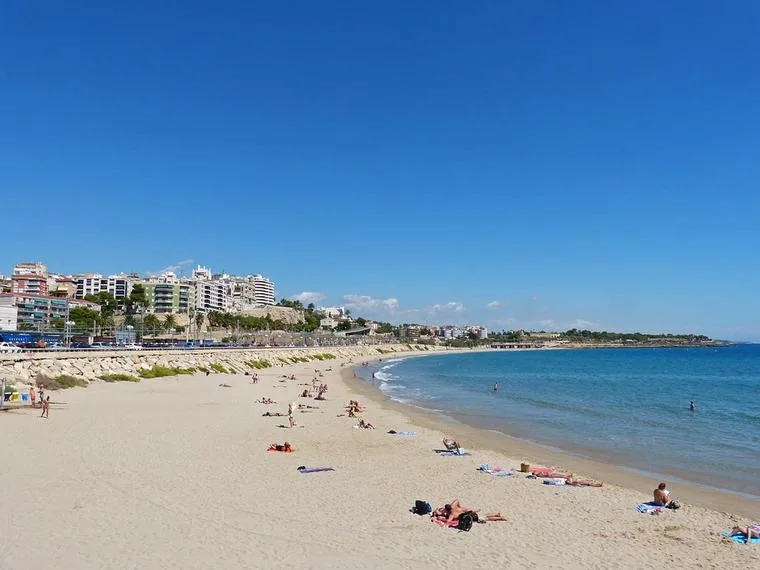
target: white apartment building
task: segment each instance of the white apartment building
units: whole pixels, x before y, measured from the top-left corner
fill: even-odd
[[[97,294],[104,291],[112,294],[117,299],[123,299],[129,296],[132,290],[134,284],[133,280],[124,275],[114,275],[106,277],[99,274],[85,274],[72,277],[76,284],[76,289],[75,298],[83,300],[86,295],[93,294]]]
[[[15,306],[0,306],[0,330],[11,331],[17,330],[18,325],[17,321],[18,313],[18,308]]]
[[[192,280],[211,280],[212,276],[212,271],[208,268],[198,265],[197,268],[192,271]]]
[[[276,304],[275,293],[275,287],[272,281],[260,275],[253,275],[254,295],[254,301],[256,305],[272,306]]]
[[[316,311],[323,313],[326,317],[331,318],[340,318],[346,316],[346,311],[344,307],[318,307]]]
[[[22,262],[13,267],[13,275],[34,275],[46,278],[48,273],[47,266],[40,262]]]
[[[231,304],[230,286],[228,282],[213,280],[200,280],[195,283],[196,292],[195,297],[196,305],[196,309],[201,312],[217,311],[224,312],[229,311]]]

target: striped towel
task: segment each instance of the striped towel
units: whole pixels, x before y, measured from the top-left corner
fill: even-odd
[[[639,504],[636,508],[637,511],[644,514],[656,512],[662,512],[664,509],[664,507],[648,502],[650,503],[643,503]]]

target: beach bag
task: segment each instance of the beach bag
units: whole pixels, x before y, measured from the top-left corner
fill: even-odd
[[[420,500],[416,500],[414,508],[413,506],[412,512],[421,516],[429,514],[433,511],[430,503]]]
[[[475,520],[475,513],[469,511],[460,515],[457,527],[455,527],[459,530],[464,531],[470,531]]]

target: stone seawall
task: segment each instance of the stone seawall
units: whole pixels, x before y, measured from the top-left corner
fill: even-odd
[[[209,370],[213,372],[223,369],[229,373],[240,374],[266,368],[282,366],[299,362],[313,361],[316,367],[329,365],[331,358],[350,359],[371,359],[394,353],[414,351],[443,351],[447,349],[419,345],[397,344],[386,345],[339,347],[257,349],[137,351],[71,352],[52,353],[47,352],[12,355],[3,355],[0,359],[0,378],[5,378],[7,383],[28,384],[40,374],[53,378],[63,375],[71,376],[93,382],[104,375],[123,374],[139,377],[141,371],[149,370],[156,366],[199,371]]]

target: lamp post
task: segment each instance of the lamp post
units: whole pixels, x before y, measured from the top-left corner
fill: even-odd
[[[134,332],[134,326],[132,325],[126,325],[126,327],[125,327],[128,332],[128,339],[130,344],[137,344],[135,336],[133,330]]]
[[[176,330],[175,328],[170,328],[168,332],[169,332],[170,336],[170,343],[173,348],[174,345],[174,337]]]
[[[68,349],[71,345],[72,327],[77,324],[73,321],[67,320],[65,323],[65,343]]]

